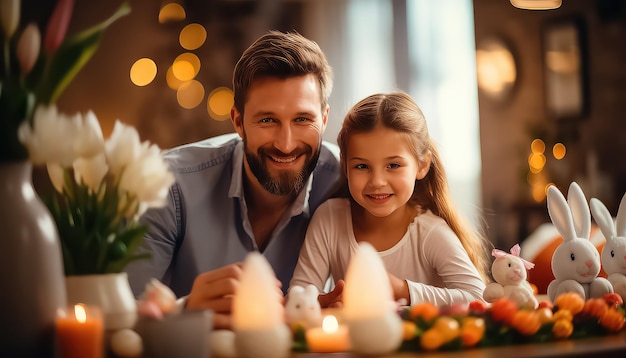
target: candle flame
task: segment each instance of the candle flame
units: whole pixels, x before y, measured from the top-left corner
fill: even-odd
[[[334,333],[338,331],[338,322],[337,318],[333,315],[328,315],[323,318],[322,327],[323,332],[328,333]]]
[[[76,304],[74,307],[75,314],[76,320],[80,323],[84,323],[86,320],[86,311],[84,305],[80,304]]]

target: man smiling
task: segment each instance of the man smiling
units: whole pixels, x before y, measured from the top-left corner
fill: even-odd
[[[192,309],[213,309],[215,328],[229,328],[232,299],[241,271],[240,263],[250,251],[260,251],[272,266],[284,291],[288,287],[311,215],[328,196],[340,176],[337,147],[322,141],[329,113],[328,98],[332,88],[331,69],[318,45],[298,34],[272,31],[262,36],[245,51],[235,67],[233,81],[235,103],[231,111],[231,119],[236,133],[212,138],[172,149],[165,155],[177,179],[170,191],[169,206],[147,212],[143,220],[151,228],[140,251],[152,254],[152,260],[137,261],[128,266],[129,280],[136,295],[140,294],[153,276],[168,285],[179,297],[186,296],[185,307]]]

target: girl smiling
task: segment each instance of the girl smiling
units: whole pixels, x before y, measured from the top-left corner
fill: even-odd
[[[404,299],[410,304],[429,302],[439,305],[447,305],[481,300],[487,278],[486,269],[488,262],[485,239],[469,226],[459,215],[450,197],[445,171],[437,150],[429,134],[425,118],[417,104],[406,93],[397,92],[388,94],[374,94],[360,101],[346,115],[338,139],[341,155],[342,172],[346,179],[343,197],[330,199],[319,207],[311,221],[290,286],[314,284],[321,292],[329,276],[336,284],[332,291],[318,297],[323,308],[340,304],[344,277],[351,255],[356,251],[359,242],[366,241],[374,246],[385,264],[396,300]]]

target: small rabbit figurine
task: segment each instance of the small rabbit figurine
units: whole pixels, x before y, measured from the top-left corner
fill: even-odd
[[[517,244],[510,249],[510,254],[498,249],[492,249],[492,255],[496,257],[492,265],[492,274],[496,282],[488,284],[483,294],[485,301],[491,303],[502,297],[506,297],[512,300],[520,307],[529,307],[534,309],[538,306],[538,302],[530,285],[527,280],[527,270],[532,269],[534,264],[525,260],[520,257],[521,247]]]
[[[549,216],[563,240],[553,253],[551,264],[555,279],[548,286],[547,293],[552,303],[561,294],[567,292],[574,292],[579,294],[585,299],[602,297],[605,293],[613,293],[613,287],[607,279],[598,276],[601,268],[600,256],[594,245],[590,242],[591,222],[590,210],[583,192],[577,182],[571,182],[569,189],[567,201],[561,192],[554,186],[550,186],[548,190],[547,201]]]
[[[296,285],[290,288],[287,297],[287,301],[285,307],[286,319],[293,329],[299,326],[306,328],[318,326],[321,324],[321,318],[322,318],[320,305],[318,299],[319,292],[316,286],[312,285],[308,285],[304,287]]]
[[[626,193],[622,198],[618,211],[614,225],[612,216],[604,204],[596,198],[592,198],[590,202],[591,211],[595,220],[604,236],[606,240],[601,256],[601,264],[608,276],[608,280],[612,285],[615,293],[619,294],[624,299],[626,299]]]

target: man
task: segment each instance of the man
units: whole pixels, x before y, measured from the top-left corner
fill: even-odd
[[[232,299],[241,271],[240,263],[250,251],[260,251],[273,267],[284,292],[288,287],[309,220],[314,211],[328,196],[340,177],[337,148],[321,141],[327,123],[329,110],[328,100],[332,87],[332,73],[324,55],[317,44],[297,34],[272,31],[262,36],[245,51],[235,67],[233,76],[234,106],[231,111],[231,119],[237,134],[225,135],[172,149],[165,155],[177,180],[170,190],[169,204],[164,208],[149,211],[143,218],[150,228],[142,249],[152,254],[152,259],[136,261],[127,268],[129,279],[135,294],[140,294],[152,276],[168,285],[178,297],[187,295],[185,307],[191,309],[213,309],[216,328],[230,328]]]

